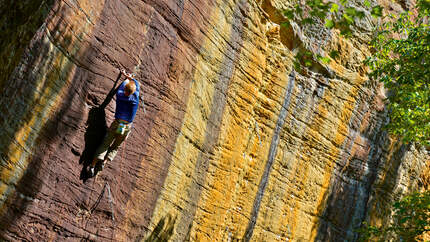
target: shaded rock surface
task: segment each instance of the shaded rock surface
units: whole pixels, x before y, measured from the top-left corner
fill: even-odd
[[[2,32],[8,34],[1,38],[0,129],[0,237],[5,240],[65,241],[96,240],[132,241],[159,237],[176,241],[229,241],[241,239],[248,241],[355,241],[359,237],[355,231],[364,220],[378,225],[390,219],[388,204],[412,190],[429,188],[428,154],[421,148],[404,145],[389,137],[382,128],[387,119],[383,103],[384,91],[379,84],[368,80],[362,61],[370,53],[366,46],[373,21],[368,15],[356,29],[355,36],[347,40],[321,26],[305,27],[293,22],[286,28],[282,11],[289,2],[274,0],[249,1],[243,0],[192,0],[188,1],[152,0],[111,1],[70,0],[40,1],[11,1],[0,6]],[[86,179],[83,171],[114,115],[115,103],[103,105],[118,76],[120,67],[134,72],[142,87],[146,113],[139,108],[131,135],[121,147],[116,158],[96,178]],[[298,71],[293,70],[294,54],[305,49],[324,56],[334,49],[341,54],[327,65],[314,60],[311,67]]]

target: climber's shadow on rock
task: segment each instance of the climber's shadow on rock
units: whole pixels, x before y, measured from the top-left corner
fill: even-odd
[[[80,176],[80,179],[84,182],[89,178],[88,167],[91,163],[95,155],[95,153],[98,147],[102,142],[106,134],[107,128],[106,116],[105,109],[112,99],[115,94],[117,90],[117,84],[121,76],[121,72],[117,78],[112,88],[101,105],[91,108],[89,112],[88,117],[86,124],[87,128],[84,137],[85,147],[80,158],[79,163],[83,165]]]
[[[87,128],[84,136],[85,142],[85,147],[79,161],[83,166],[80,177],[84,182],[89,178],[87,172],[88,167],[91,163],[98,147],[102,142],[107,130],[106,117],[104,108],[100,105],[92,108],[89,113],[87,123],[86,122]]]

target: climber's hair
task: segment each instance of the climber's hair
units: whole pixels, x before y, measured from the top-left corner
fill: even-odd
[[[133,94],[136,90],[136,85],[134,81],[127,80],[127,82],[124,87],[124,92],[126,96],[129,96]]]

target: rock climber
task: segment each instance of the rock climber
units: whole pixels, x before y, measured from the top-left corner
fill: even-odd
[[[135,117],[139,104],[139,96],[140,86],[138,81],[134,78],[134,74],[128,73],[122,68],[121,73],[125,76],[125,80],[121,84],[117,90],[116,95],[116,102],[115,119],[111,124],[103,141],[96,151],[95,156],[89,168],[90,175],[91,177],[95,175],[96,170],[101,171],[107,162],[111,162],[115,157],[122,142],[127,139],[132,127],[132,123]]]

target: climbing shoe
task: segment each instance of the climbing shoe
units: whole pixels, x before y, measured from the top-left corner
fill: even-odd
[[[98,161],[95,167],[95,171],[99,172],[103,170],[104,166],[104,162],[103,161],[99,161],[99,163]]]
[[[89,172],[90,177],[93,177],[95,174],[95,168],[94,167],[90,167]]]

